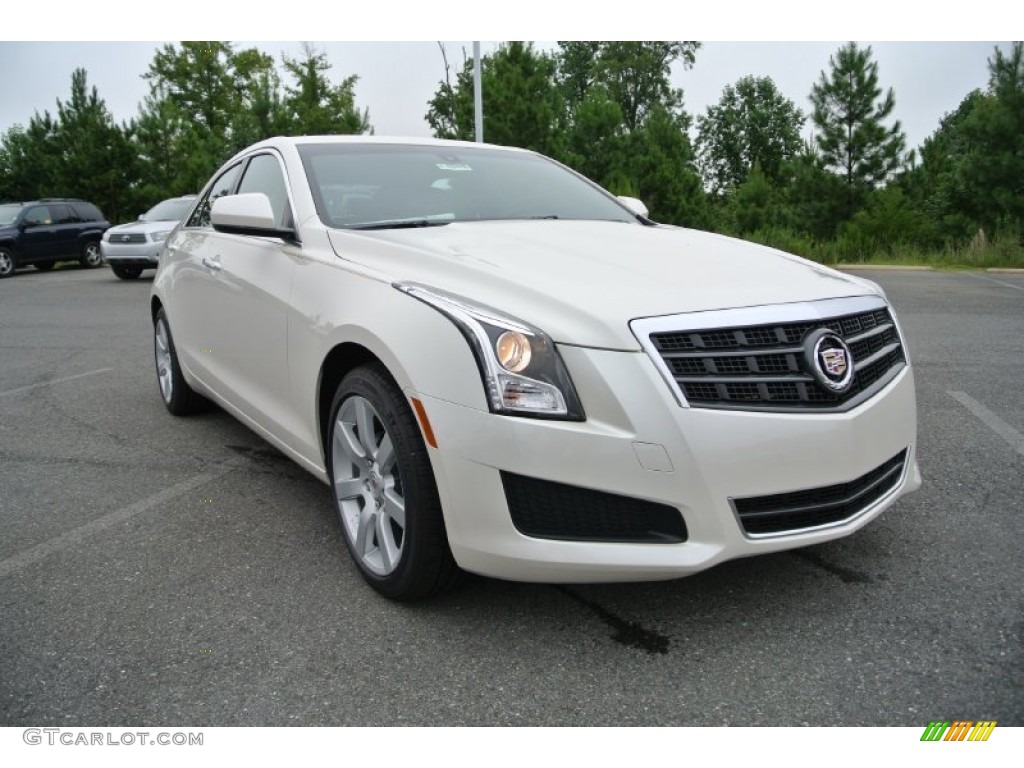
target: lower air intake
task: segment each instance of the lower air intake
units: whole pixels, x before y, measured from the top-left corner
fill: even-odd
[[[680,512],[674,507],[647,501],[509,473],[500,472],[513,524],[519,532],[527,536],[538,538],[578,541],[647,543],[677,543],[687,541],[687,530]]]

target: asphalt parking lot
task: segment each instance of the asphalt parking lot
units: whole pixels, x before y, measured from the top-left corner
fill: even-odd
[[[852,538],[811,549],[734,562],[685,580],[645,584],[555,587],[478,579],[435,602],[411,606],[388,603],[365,586],[344,549],[326,488],[220,410],[181,421],[166,413],[156,387],[147,309],[151,279],[121,282],[107,270],[62,269],[46,274],[25,270],[0,285],[0,726],[305,725],[924,725],[935,719],[996,720],[1001,725],[1024,725],[1024,436],[1024,275],[893,271],[861,272],[884,285],[901,319],[916,369],[919,403],[920,462],[926,485]]]

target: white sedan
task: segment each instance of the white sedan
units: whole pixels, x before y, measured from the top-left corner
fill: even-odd
[[[162,399],[173,414],[184,415],[208,397],[329,486],[345,543],[367,582],[387,597],[412,601],[451,586],[461,569],[516,581],[581,582],[663,579],[691,574],[729,559],[825,542],[857,531],[921,483],[916,460],[916,409],[912,366],[895,315],[879,286],[778,251],[712,234],[655,224],[637,200],[617,198],[551,159],[523,150],[458,142],[362,137],[306,137],[269,139],[244,150],[222,166],[167,243],[151,293],[157,372]]]

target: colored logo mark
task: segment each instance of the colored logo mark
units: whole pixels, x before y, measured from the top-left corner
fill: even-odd
[[[997,721],[931,721],[925,729],[920,741],[987,741],[997,724]]]

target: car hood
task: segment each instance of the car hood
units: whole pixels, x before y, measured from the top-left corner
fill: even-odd
[[[106,231],[112,234],[146,234],[154,232],[167,232],[174,228],[178,223],[178,221],[136,221],[111,227]]]
[[[419,283],[458,294],[517,317],[546,331],[556,342],[613,349],[640,349],[628,323],[636,318],[879,293],[869,283],[783,252],[719,235],[668,226],[653,227],[614,222],[546,221],[462,222],[431,228],[374,231],[328,230],[337,255],[380,272],[386,279]]]

